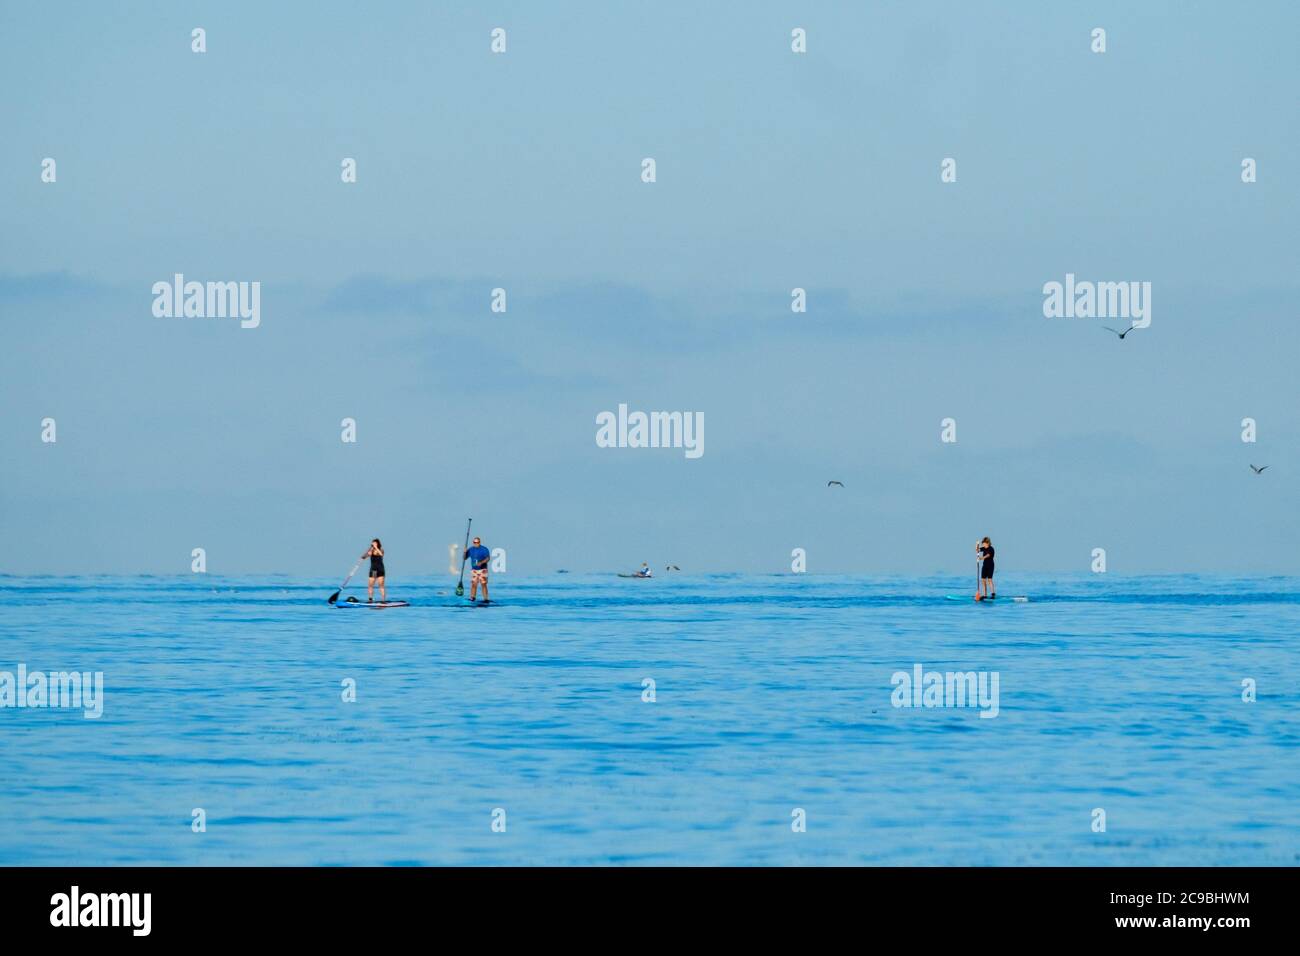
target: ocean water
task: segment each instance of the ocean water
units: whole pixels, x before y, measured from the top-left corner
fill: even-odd
[[[333,581],[282,578],[0,577],[0,670],[103,672],[103,716],[65,708],[0,708],[0,864],[225,864],[1297,865],[1300,850],[1300,580],[1292,578],[1005,577],[1000,594],[1029,594],[1029,604],[944,601],[944,594],[971,594],[969,580],[813,576],[678,576],[639,582],[606,575],[496,576],[491,608],[459,604],[446,577],[395,582],[391,595],[415,606],[385,611],[329,609]],[[925,670],[998,673],[997,707],[893,707],[895,673]],[[193,809],[205,811],[206,832],[193,832]],[[1255,681],[1258,700],[1243,701],[1244,680]],[[342,700],[346,681],[355,681],[356,702]],[[1096,809],[1105,811],[1105,832],[1093,831]]]

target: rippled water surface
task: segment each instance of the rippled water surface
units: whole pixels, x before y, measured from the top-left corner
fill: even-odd
[[[96,721],[73,709],[0,708],[0,863],[11,864],[1300,864],[1300,579],[1028,577],[1001,582],[1004,597],[1025,593],[1031,601],[983,607],[943,597],[971,592],[966,580],[724,575],[632,581],[605,575],[494,579],[495,606],[477,609],[457,602],[444,578],[419,580],[393,594],[414,606],[386,611],[329,609],[332,582],[282,578],[0,578],[0,671],[103,671],[104,714]],[[998,672],[998,716],[981,719],[978,708],[894,708],[892,674],[924,670]],[[206,811],[207,832],[192,832],[192,809]],[[795,807],[806,812],[807,832],[791,832]],[[1258,702],[1242,701],[1244,680],[1257,683]],[[356,681],[356,703],[342,701],[345,680]],[[1106,832],[1093,832],[1094,809],[1105,810]],[[506,831],[492,832],[495,809],[504,810]],[[649,678],[657,699],[642,701]]]

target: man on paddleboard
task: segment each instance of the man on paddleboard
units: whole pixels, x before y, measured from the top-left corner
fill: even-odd
[[[470,561],[471,575],[471,589],[470,598],[471,602],[475,600],[478,587],[482,584],[484,604],[489,601],[488,590],[488,568],[491,555],[490,550],[483,546],[479,537],[474,537],[472,546],[465,551],[463,559]]]
[[[977,545],[977,558],[980,563],[980,582],[976,600],[997,598],[993,581],[995,565],[994,558],[995,552],[990,539],[987,535]]]

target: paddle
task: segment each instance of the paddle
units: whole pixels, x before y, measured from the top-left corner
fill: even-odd
[[[465,548],[463,552],[462,565],[460,576],[455,592],[456,596],[464,596],[463,578],[465,566],[467,559],[467,552],[470,536],[470,529],[472,525],[472,517],[468,520],[465,542]]]
[[[340,588],[330,596],[327,603],[331,605],[336,603],[341,593],[342,589],[346,588],[352,577],[365,559],[367,555],[363,555],[357,562],[348,574]]]

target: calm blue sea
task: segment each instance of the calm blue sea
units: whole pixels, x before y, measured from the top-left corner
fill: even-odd
[[[970,580],[794,576],[683,576],[639,582],[606,575],[496,576],[492,608],[459,606],[445,577],[395,581],[391,594],[416,606],[388,611],[335,611],[324,603],[336,582],[284,578],[0,577],[0,671],[103,671],[103,715],[95,721],[72,709],[0,708],[0,864],[912,864],[1227,865],[1300,863],[1300,579],[1079,576],[1000,579],[1000,595],[1029,594],[1031,602],[983,607],[943,598],[972,592]],[[998,716],[984,719],[978,707],[894,708],[891,675],[922,670],[998,672]],[[192,832],[193,809],[205,810],[206,832]],[[1244,680],[1256,682],[1258,701],[1242,701]],[[355,681],[356,702],[342,701],[346,680]],[[1105,832],[1094,832],[1094,810],[1105,811]],[[492,831],[495,810],[504,811],[505,832]],[[807,832],[791,829],[801,809]]]

